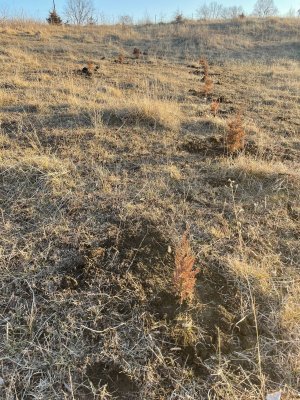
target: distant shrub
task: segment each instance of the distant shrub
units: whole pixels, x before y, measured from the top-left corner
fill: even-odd
[[[173,21],[172,22],[172,23],[179,24],[183,24],[185,23],[185,19],[182,13],[181,12],[177,12],[179,13],[176,13]]]
[[[61,19],[58,15],[55,9],[55,7],[49,14],[49,18],[48,16],[47,21],[49,24],[56,25],[60,25],[62,24],[62,20]]]

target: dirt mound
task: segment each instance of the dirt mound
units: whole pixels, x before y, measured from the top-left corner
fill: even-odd
[[[216,156],[226,154],[226,148],[224,144],[224,138],[220,136],[218,137],[213,136],[206,138],[200,138],[197,136],[191,136],[186,138],[180,147],[180,149],[187,151],[190,153],[197,153],[201,154],[205,156]]]

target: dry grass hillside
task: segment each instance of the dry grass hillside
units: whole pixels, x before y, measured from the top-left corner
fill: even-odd
[[[280,391],[282,400],[300,399],[300,165],[299,108],[300,76],[299,19],[245,20],[238,21],[138,26],[51,27],[28,22],[2,22],[0,26],[0,290],[0,398],[7,400],[117,399],[128,400],[186,400],[190,399],[265,400],[268,394]]]

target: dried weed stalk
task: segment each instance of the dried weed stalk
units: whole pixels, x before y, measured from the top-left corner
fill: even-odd
[[[175,254],[175,270],[173,280],[174,288],[176,293],[180,298],[180,305],[185,301],[191,301],[194,296],[194,292],[196,281],[196,276],[200,269],[193,269],[196,258],[193,254],[189,243],[188,236],[187,232],[185,232],[179,245],[177,246]]]
[[[243,150],[245,145],[245,132],[243,126],[240,112],[238,112],[234,118],[230,121],[228,123],[228,131],[226,139],[226,144],[227,150],[229,153],[233,153],[237,151]]]

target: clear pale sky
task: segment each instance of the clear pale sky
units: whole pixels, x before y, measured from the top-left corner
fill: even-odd
[[[166,19],[172,17],[176,10],[182,11],[185,16],[189,17],[196,16],[196,9],[206,1],[202,0],[186,0],[182,1],[174,0],[152,0],[148,1],[134,0],[94,0],[94,4],[98,14],[102,13],[112,21],[117,19],[119,15],[130,15],[136,20],[141,19],[147,14],[153,19],[156,14],[158,21],[162,16]],[[43,19],[47,17],[49,11],[52,7],[52,0],[0,0],[0,15],[2,10],[8,10],[10,15],[21,14],[25,16]],[[225,6],[230,6],[237,5],[242,6],[247,13],[251,13],[256,0],[216,0]],[[281,14],[287,13],[290,8],[300,9],[300,0],[274,0]],[[63,18],[63,12],[66,0],[55,0],[57,11]],[[211,0],[206,0],[207,4]]]

